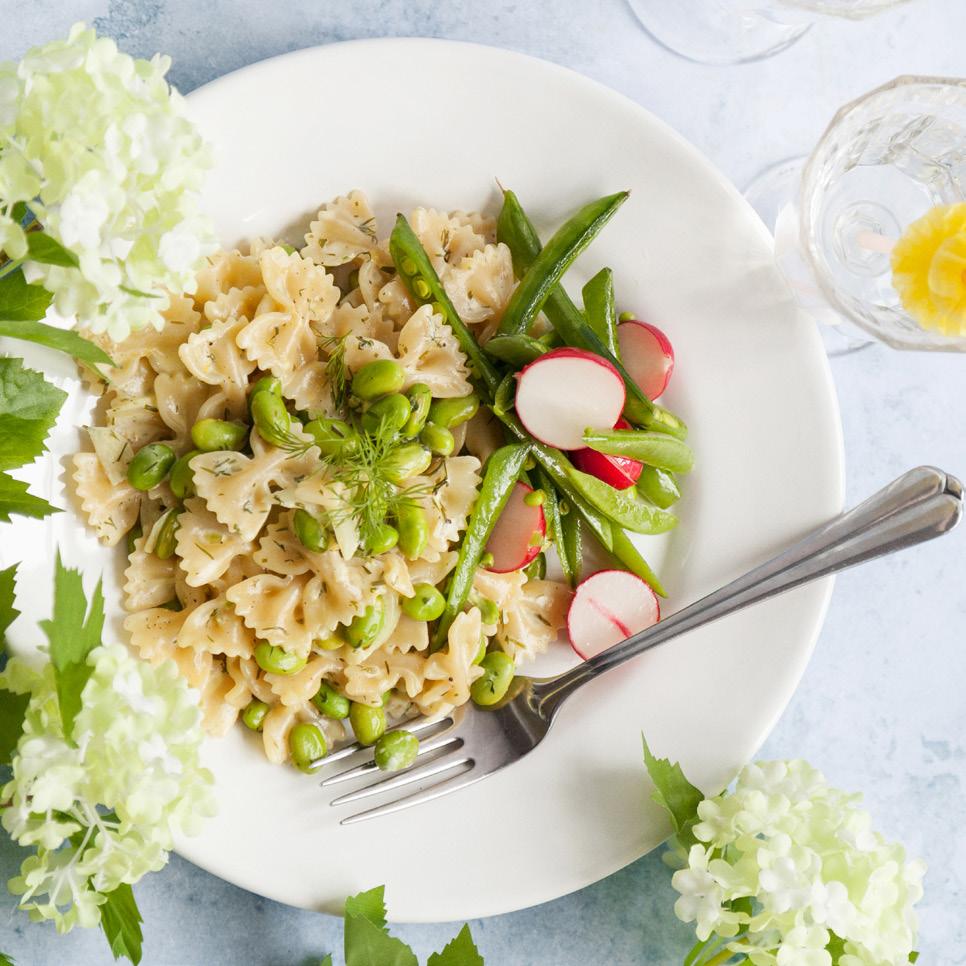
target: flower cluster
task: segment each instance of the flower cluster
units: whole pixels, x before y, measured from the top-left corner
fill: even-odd
[[[145,325],[161,326],[161,312],[167,305],[167,291],[191,291],[200,260],[215,247],[211,231],[199,208],[199,189],[209,161],[206,147],[185,114],[182,99],[164,80],[170,59],[136,60],[118,51],[115,43],[78,23],[66,38],[31,50],[20,63],[0,63],[0,250],[16,261],[27,255],[26,237],[15,210],[22,202],[53,237],[78,257],[79,267],[26,262],[25,273],[53,293],[56,312],[118,339]]]
[[[693,834],[699,843],[676,853],[682,868],[673,875],[672,884],[680,894],[674,910],[683,921],[696,923],[697,936],[703,941],[715,935],[726,941],[722,948],[744,956],[757,966],[832,966],[858,966],[908,963],[917,932],[913,904],[922,896],[923,863],[907,862],[903,848],[871,830],[870,816],[858,807],[859,797],[830,787],[822,774],[803,761],[748,764],[739,775],[735,790],[701,802]]]
[[[909,226],[892,251],[893,284],[906,311],[924,328],[936,330],[946,335],[966,335],[966,203],[935,207]]]
[[[63,737],[53,664],[36,671],[19,658],[12,658],[0,676],[0,687],[31,696],[13,764],[13,778],[1,791],[3,828],[22,846],[35,849],[9,885],[34,920],[54,919],[59,931],[98,924],[105,895],[123,883],[131,884],[165,864],[175,833],[194,834],[202,818],[213,813],[212,775],[198,763],[202,736],[198,706],[171,661],[155,667],[136,659],[122,645],[105,645],[93,650],[87,660],[93,671],[83,690],[83,705],[75,720],[72,743]]]

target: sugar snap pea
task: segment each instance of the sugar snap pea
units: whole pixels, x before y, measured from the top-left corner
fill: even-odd
[[[658,596],[667,597],[667,593],[661,582],[634,545],[627,533],[619,527],[613,527],[612,551],[613,555],[623,568],[635,574],[647,583]]]
[[[680,499],[681,493],[674,476],[668,472],[655,466],[644,466],[636,485],[638,489],[646,499],[662,509],[667,509]]]
[[[634,490],[618,490],[596,477],[582,472],[571,466],[566,471],[575,488],[587,501],[613,522],[622,527],[644,534],[657,534],[666,532],[676,526],[678,521],[674,515],[642,500]]]
[[[584,314],[588,323],[608,349],[613,356],[619,358],[619,346],[617,336],[617,316],[612,269],[604,268],[588,281],[581,291],[584,305]]]
[[[558,544],[558,552],[565,575],[574,588],[581,580],[582,564],[581,517],[577,512],[573,512],[561,517],[560,527],[561,533],[561,539]]]
[[[584,442],[590,448],[602,453],[626,457],[672,472],[687,473],[693,468],[693,453],[686,443],[672,436],[660,432],[628,430],[588,430],[584,435]]]
[[[439,620],[433,643],[434,649],[439,649],[446,640],[449,627],[465,603],[486,544],[499,516],[507,502],[530,452],[530,446],[525,443],[507,445],[496,450],[489,457],[477,499],[459,550],[458,558],[448,588],[446,607]]]
[[[549,347],[543,342],[523,333],[511,335],[497,335],[490,339],[484,346],[484,350],[489,356],[507,363],[517,369],[529,364],[541,355],[549,351]]]
[[[544,514],[549,537],[553,542],[566,579],[573,584],[573,576],[565,545],[557,489],[544,469],[540,467],[537,472],[537,478],[541,489],[545,494],[543,505]]]
[[[629,192],[623,191],[596,200],[582,207],[563,224],[534,259],[513,293],[502,318],[498,331],[500,335],[527,334],[551,292],[555,288],[570,265],[591,242],[629,196]]]

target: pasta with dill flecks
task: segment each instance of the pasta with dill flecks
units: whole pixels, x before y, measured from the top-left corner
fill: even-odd
[[[469,701],[487,652],[501,651],[520,662],[546,649],[563,625],[569,587],[522,571],[497,575],[480,566],[473,594],[452,616],[439,616],[478,494],[484,468],[462,441],[480,439],[457,420],[425,434],[430,401],[467,398],[474,392],[472,367],[439,305],[417,303],[401,279],[364,194],[353,191],[321,207],[300,250],[257,238],[248,249],[214,253],[200,273],[195,294],[172,296],[162,330],[141,332],[116,346],[97,336],[117,364],[97,374],[103,399],[89,433],[92,449],[74,456],[73,477],[78,501],[93,530],[109,545],[127,538],[129,558],[124,575],[125,627],[133,647],[149,662],[172,659],[199,696],[205,726],[221,735],[239,718],[260,735],[266,757],[277,763],[293,756],[288,737],[297,723],[312,723],[328,746],[352,738],[351,727],[318,697],[328,691],[392,719],[444,714]],[[515,287],[509,251],[496,241],[493,220],[471,213],[417,209],[409,219],[450,297],[482,344],[499,322]],[[179,468],[171,477],[142,478],[136,455],[150,443]],[[352,383],[358,372],[388,373],[384,392],[364,393]]]

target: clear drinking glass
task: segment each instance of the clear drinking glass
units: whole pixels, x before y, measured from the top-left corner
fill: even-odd
[[[796,207],[793,201],[780,212],[776,227],[776,253],[781,266],[804,307],[820,321],[834,323],[842,334],[837,349],[847,349],[871,337],[901,349],[966,351],[966,338],[925,330],[906,312],[892,283],[891,248],[910,225],[934,207],[966,201],[966,79],[903,76],[841,107],[805,164]]]
[[[661,45],[684,58],[704,63],[731,64],[757,60],[774,55],[799,39],[819,17],[826,15],[859,20],[909,0],[627,0],[643,28]]]

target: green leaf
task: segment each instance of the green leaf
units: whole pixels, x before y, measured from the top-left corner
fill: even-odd
[[[24,367],[22,359],[0,357],[0,470],[20,467],[32,461],[44,452],[46,438],[66,398],[66,393],[47,382],[40,373]]]
[[[39,623],[50,641],[50,656],[55,670],[58,698],[65,737],[70,738],[74,720],[81,707],[81,694],[92,670],[86,663],[87,655],[100,644],[104,620],[104,601],[100,580],[95,589],[88,609],[80,571],[64,567],[58,553],[56,560],[54,588],[54,608],[52,618]]]
[[[8,336],[41,345],[67,354],[81,361],[93,364],[104,364],[114,366],[111,357],[98,346],[71,330],[63,329],[38,321],[0,321],[0,336]]]
[[[364,916],[347,914],[345,921],[345,954],[346,966],[414,966],[418,966],[417,958],[409,946],[389,934]]]
[[[108,901],[100,906],[101,914],[101,927],[107,939],[115,959],[125,957],[137,966],[142,956],[143,933],[141,927],[143,920],[137,905],[131,886],[125,883],[105,895]]]
[[[362,916],[381,929],[386,929],[386,908],[384,898],[384,886],[380,886],[347,898],[345,904],[345,915]]]
[[[76,255],[67,249],[58,241],[43,231],[28,232],[27,238],[28,244],[28,259],[36,262],[65,267],[79,267],[79,261]]]
[[[468,924],[464,924],[457,936],[439,953],[432,954],[427,961],[427,966],[484,966],[484,961],[473,941]]]
[[[5,632],[20,613],[15,607],[15,591],[17,563],[0,572],[0,653],[2,653]]]
[[[16,966],[14,960],[8,955],[4,953],[0,952],[0,966]]]
[[[44,317],[52,299],[52,294],[40,286],[27,283],[22,271],[16,271],[0,279],[0,319],[12,321],[38,321]]]
[[[15,479],[4,472],[0,471],[0,522],[10,522],[10,514],[17,514],[38,519],[60,511],[46,500],[27,493],[27,484]]]
[[[18,695],[0,688],[0,767],[10,764],[22,733],[25,713],[30,698],[29,694]]]
[[[648,773],[655,787],[652,793],[652,800],[666,809],[670,815],[675,832],[684,847],[688,848],[696,842],[692,829],[697,820],[697,807],[704,798],[703,793],[686,779],[679,764],[668,760],[655,758],[649,748],[646,739],[642,736],[644,759]]]
[[[916,963],[918,960],[920,955],[919,951],[912,951],[909,956],[909,963]]]

